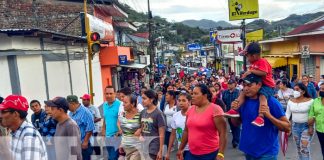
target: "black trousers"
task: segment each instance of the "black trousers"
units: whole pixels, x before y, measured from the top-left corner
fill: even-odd
[[[324,133],[319,132],[317,131],[318,138],[321,146],[321,149],[323,158],[324,160]]]

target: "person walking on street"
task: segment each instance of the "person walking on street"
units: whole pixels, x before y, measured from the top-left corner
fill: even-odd
[[[92,113],[78,101],[78,97],[74,95],[70,95],[66,98],[69,104],[69,109],[71,112],[70,111],[69,115],[78,125],[80,130],[81,136],[81,140],[82,154],[83,160],[89,160],[91,159],[91,155],[93,150],[90,141],[90,139],[95,128]]]
[[[320,143],[323,159],[324,157],[324,117],[324,83],[321,83],[319,91],[319,97],[315,99],[309,111],[309,120],[308,118],[309,133],[313,133],[314,129],[314,124],[316,124],[316,132]]]
[[[121,103],[116,97],[115,89],[111,86],[107,86],[105,89],[105,94],[106,102],[103,103],[103,117],[104,119],[102,129],[102,136],[106,138],[107,146],[106,148],[108,153],[108,160],[117,160],[119,156],[118,151],[118,149],[120,145],[120,139],[119,137],[122,132],[118,126],[118,122],[119,108]]]
[[[189,144],[189,150],[188,159],[191,160],[212,159],[223,160],[225,157],[225,150],[227,141],[226,126],[226,122],[223,116],[224,113],[220,106],[210,103],[212,96],[208,88],[205,84],[199,84],[194,88],[192,96],[192,106],[187,113],[186,124],[184,132],[182,136],[181,144],[177,153],[177,157],[180,159],[183,159],[183,153],[186,145]]]
[[[47,150],[46,152],[46,146],[40,134],[31,123],[27,122],[26,118],[28,113],[28,102],[26,98],[22,96],[14,95],[10,95],[4,99],[4,100],[0,105],[0,118],[2,121],[2,126],[10,129],[12,131],[10,132],[11,138],[10,143],[5,147],[1,147],[2,153],[5,152],[6,160],[22,160],[20,159],[29,160],[48,160]],[[4,143],[2,138],[2,143]],[[2,154],[1,159],[3,155]]]
[[[292,133],[297,147],[297,151],[299,159],[300,160],[307,160],[311,159],[310,145],[313,137],[313,132],[310,132],[308,122],[308,114],[312,104],[313,104],[313,100],[308,93],[307,88],[304,84],[300,83],[299,83],[294,86],[294,90],[293,92],[294,98],[289,100],[287,105],[286,116],[288,120],[292,115]]]
[[[54,143],[54,137],[56,130],[57,122],[56,120],[52,118],[51,113],[51,109],[49,106],[45,105],[45,108],[46,116],[44,120],[43,126],[40,133],[42,135],[47,148],[47,152],[48,154],[49,160],[56,160],[55,148]]]
[[[239,94],[240,91],[236,88],[236,82],[233,80],[229,80],[228,83],[228,89],[224,91],[222,96],[223,102],[224,102],[226,107],[225,106],[225,111],[229,111],[231,107],[231,103],[236,99],[238,98]],[[233,137],[232,142],[233,149],[234,147],[235,149],[238,145],[240,140],[241,126],[236,126],[232,124],[231,119],[228,119],[228,121],[231,131]]]
[[[143,150],[144,157],[145,159],[162,160],[163,147],[165,135],[166,123],[165,119],[162,112],[156,107],[158,98],[156,93],[152,90],[146,90],[142,95],[143,105],[145,108],[141,113],[141,133],[144,139],[144,145],[145,143]]]
[[[41,105],[39,101],[37,100],[32,100],[30,103],[30,107],[33,112],[34,112],[31,117],[31,121],[34,127],[41,133],[41,128],[43,128],[43,124],[47,115],[46,115],[45,111],[41,108]]]
[[[308,92],[313,99],[317,98],[317,93],[315,88],[313,84],[314,83],[309,82],[309,77],[307,75],[303,75],[302,78],[302,83],[307,87],[308,91]]]
[[[175,139],[177,140],[178,144],[178,148],[179,148],[181,143],[182,137],[185,127],[186,118],[187,112],[191,104],[191,95],[188,93],[180,93],[179,97],[178,98],[178,106],[181,110],[176,113],[173,115],[171,124],[172,130],[169,142],[169,147],[167,151],[166,160],[170,160],[171,149],[174,143]],[[183,155],[184,159],[186,160],[188,159],[189,149],[188,145],[187,145],[184,150]]]
[[[169,141],[172,129],[171,126],[172,118],[174,114],[178,111],[178,109],[176,105],[176,93],[173,91],[167,91],[166,96],[166,100],[167,104],[163,112],[166,118],[167,125],[166,128],[164,144],[165,145],[169,148]]]
[[[81,97],[80,97],[82,100],[82,104],[87,108],[88,108],[92,115],[94,119],[93,122],[94,120],[95,129],[93,130],[93,134],[90,140],[92,145],[95,145],[92,148],[94,151],[96,155],[100,155],[100,147],[98,145],[97,138],[99,131],[100,126],[99,122],[101,121],[101,115],[98,108],[90,104],[90,102],[91,96],[89,94],[85,94]]]
[[[61,97],[57,97],[53,99],[48,101],[43,102],[50,107],[50,114],[58,123],[56,129],[56,131],[54,137],[55,141],[54,141],[56,157],[57,160],[65,159],[68,160],[73,159],[82,160],[81,138],[80,131],[79,127],[75,121],[71,119],[67,113],[69,109],[69,105],[67,100],[65,98]]]
[[[141,133],[140,113],[136,107],[137,105],[137,97],[134,95],[126,95],[123,100],[124,100],[123,105],[124,103],[124,110],[119,117],[119,121],[122,132],[122,136],[121,147],[119,148],[119,152],[121,153],[125,152],[125,159],[128,160],[141,160],[141,157],[139,149],[140,149],[141,143],[139,139]]]
[[[287,79],[282,81],[278,81],[276,84],[278,85],[279,89],[277,93],[277,97],[282,106],[285,112],[287,108],[287,104],[289,100],[289,99],[293,97],[293,94],[294,90],[290,88],[287,87],[288,83]]]
[[[246,160],[277,160],[277,156],[279,152],[279,143],[278,139],[279,134],[279,130],[281,131],[290,132],[290,124],[284,113],[281,105],[278,100],[271,96],[268,100],[268,106],[262,106],[259,109],[259,95],[258,93],[262,86],[262,78],[254,74],[249,74],[244,80],[244,87],[243,91],[245,95],[245,100],[241,107],[238,107],[238,102],[234,101],[231,106],[240,113],[240,118],[232,118],[232,123],[237,126],[242,124],[241,139],[240,138],[239,149],[246,154],[245,155]],[[251,122],[260,114],[258,113],[263,113],[265,122],[263,127],[254,126]]]

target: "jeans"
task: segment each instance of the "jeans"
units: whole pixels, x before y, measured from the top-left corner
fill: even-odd
[[[236,126],[232,124],[231,119],[228,119],[228,120],[230,127],[230,128],[232,132],[233,140],[232,138],[232,143],[233,147],[238,145],[240,140],[241,129],[240,126]]]
[[[258,93],[265,96],[267,100],[272,96],[274,95],[274,89],[269,87],[265,85],[262,85],[262,86],[259,91]]]
[[[121,140],[121,138],[119,137],[106,137],[106,146],[108,147],[106,147],[108,154],[108,160],[118,160],[119,154],[119,148]]]
[[[310,148],[310,146],[313,136],[309,135],[308,132],[308,124],[307,122],[305,123],[293,123],[292,130],[293,138],[297,146],[297,151],[299,159],[300,160],[307,160],[311,159]]]
[[[87,149],[82,149],[82,159],[85,160],[91,160],[91,157],[93,149],[91,146],[90,142]]]
[[[320,143],[322,154],[324,160],[324,133],[319,132],[317,131],[318,138]]]
[[[263,155],[260,157],[256,158],[250,155],[245,154],[247,155],[245,155],[246,160],[277,160],[277,155]]]
[[[167,131],[165,133],[165,138],[164,143],[167,147],[168,148],[170,136],[171,136],[171,132]]]

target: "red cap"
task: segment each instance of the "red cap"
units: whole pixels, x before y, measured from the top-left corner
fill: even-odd
[[[90,100],[91,98],[92,97],[88,94],[85,94],[81,97],[79,97],[83,100]]]
[[[4,100],[0,105],[0,110],[12,109],[24,111],[28,111],[28,102],[26,98],[22,96],[14,95],[9,95],[9,96],[4,99]]]

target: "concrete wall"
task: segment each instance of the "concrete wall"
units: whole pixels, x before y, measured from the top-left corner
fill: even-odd
[[[1,72],[0,81],[0,95],[3,96],[3,97],[12,93],[10,77],[9,72],[8,62],[6,57],[0,57],[0,74]]]

